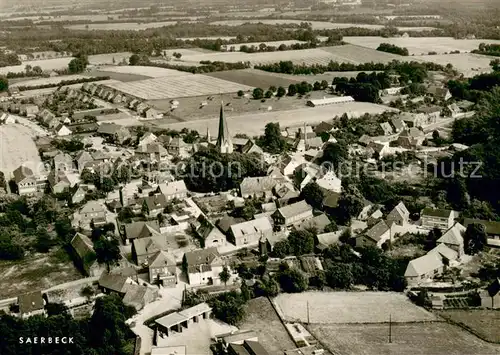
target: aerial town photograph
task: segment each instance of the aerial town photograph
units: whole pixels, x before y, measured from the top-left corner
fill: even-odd
[[[0,0],[0,355],[500,355],[500,0]]]

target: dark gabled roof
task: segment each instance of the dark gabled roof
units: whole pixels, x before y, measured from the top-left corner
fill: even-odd
[[[154,230],[159,233],[160,229],[159,223],[156,219],[152,221],[141,221],[130,223],[125,225],[125,234],[127,239],[132,239],[150,237],[153,233]]]
[[[186,252],[184,256],[185,256],[188,266],[196,266],[210,264],[217,258],[221,256],[220,255],[216,247],[209,247],[211,248],[202,249]]]
[[[71,241],[71,245],[75,251],[82,260],[86,258],[89,254],[93,254],[94,252],[93,242],[85,235],[77,232]]]
[[[385,221],[382,220],[366,232],[366,236],[367,236],[371,239],[377,242],[381,239],[381,236],[389,230],[389,226],[387,225]]]
[[[224,233],[227,233],[230,229],[231,226],[240,223],[244,221],[244,219],[242,218],[237,218],[230,216],[226,215],[220,219],[217,223],[218,228]]]
[[[241,355],[253,355],[247,351],[243,345],[232,343],[233,344],[229,344],[228,349],[230,354]]]
[[[487,288],[487,290],[490,296],[493,297],[497,295],[500,291],[500,279],[498,278],[496,278]]]
[[[41,291],[35,291],[18,296],[18,300],[19,308],[21,314],[29,313],[35,311],[40,310],[44,308],[44,302]]]
[[[33,171],[27,167],[23,166],[21,166],[19,167],[13,171],[14,178],[14,182],[19,183],[28,178],[30,179],[34,179]]]
[[[436,217],[447,218],[448,218],[453,211],[452,210],[438,209],[428,208],[424,208],[421,214],[423,217],[423,215]]]
[[[106,272],[101,275],[101,276],[98,282],[101,287],[120,293],[125,293],[126,291],[126,282],[128,278],[127,276],[112,274],[106,273]]]

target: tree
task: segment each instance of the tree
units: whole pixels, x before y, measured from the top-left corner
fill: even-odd
[[[291,249],[292,253],[297,256],[308,254],[312,253],[314,251],[315,235],[309,231],[305,230],[298,231],[294,229],[289,235],[288,239]]]
[[[278,295],[280,290],[280,286],[274,278],[267,276],[265,276],[261,279],[256,281],[254,285],[254,293],[256,297],[264,296],[265,297],[274,297]]]
[[[89,301],[93,295],[94,296],[95,293],[93,287],[89,285],[86,286],[80,290],[80,295],[87,298]]]
[[[50,316],[61,315],[65,315],[69,314],[69,310],[67,306],[63,303],[48,303],[45,307],[46,312],[47,310],[47,314],[50,318]]]
[[[277,90],[277,97],[282,97],[286,95],[286,89],[284,87],[280,86],[279,86]]]
[[[273,92],[271,90],[267,90],[265,93],[265,97],[269,99],[270,98],[273,96]]]
[[[463,237],[464,239],[464,248],[466,253],[472,255],[476,254],[484,249],[487,243],[487,236],[484,225],[479,223],[473,223],[468,225]]]
[[[0,76],[0,92],[2,92],[7,91],[9,86],[9,82],[7,78]]]
[[[284,239],[277,242],[276,243],[272,251],[272,255],[277,258],[281,259],[292,254],[292,249],[288,240]]]
[[[275,93],[277,90],[276,86],[273,85],[269,87],[269,91],[272,91],[270,92]]]
[[[500,71],[500,59],[493,59],[492,61],[491,59],[490,66],[492,67],[493,71]]]
[[[111,265],[116,265],[121,258],[121,256],[118,242],[116,239],[109,237],[103,237],[94,243],[94,248],[96,255],[97,262],[101,264],[106,264],[108,273]]]
[[[237,324],[243,320],[245,316],[244,299],[238,292],[232,291],[230,292],[224,293],[216,297],[209,300],[208,303],[212,308],[213,313],[215,317],[229,324],[233,325]]]
[[[45,228],[37,228],[36,234],[36,238],[35,249],[39,252],[43,253],[47,253],[53,246],[57,244],[55,240],[51,237]]]
[[[273,123],[271,122],[267,124],[266,123],[264,136],[261,136],[258,141],[259,145],[266,151],[270,153],[275,154],[282,153],[287,148],[286,142],[284,138],[281,134],[281,131],[279,123]]]
[[[332,263],[326,271],[325,276],[326,278],[326,282],[331,288],[349,289],[353,282],[353,275],[349,264],[339,263]]]
[[[297,93],[297,89],[296,84],[290,84],[288,90],[288,96],[295,96]]]
[[[139,64],[140,60],[140,56],[137,54],[133,54],[129,59],[129,65],[134,66]]]
[[[302,292],[306,290],[308,286],[308,281],[306,277],[302,272],[295,268],[289,268],[287,265],[283,270],[279,272],[278,277],[280,285],[284,292],[291,293],[297,293]]]
[[[227,285],[227,281],[229,281],[231,275],[229,270],[227,266],[225,265],[224,264],[223,269],[219,274],[219,277],[222,282],[223,282],[225,286]]]
[[[76,73],[80,73],[84,71],[89,63],[86,55],[78,55],[78,56],[70,61],[68,65],[68,69],[69,73],[75,74]]]
[[[238,97],[243,97],[244,95],[244,91],[243,90],[239,90],[237,93]]]
[[[324,193],[320,186],[315,182],[310,182],[312,183],[309,183],[303,188],[301,192],[301,196],[305,199],[305,201],[313,207],[317,209],[322,209],[323,207]]]
[[[352,218],[357,217],[363,208],[363,203],[361,199],[353,194],[349,194],[343,193],[339,200],[337,209],[338,211],[339,219],[342,224],[348,224]]]
[[[340,168],[340,164],[348,158],[348,152],[347,145],[342,141],[340,140],[336,143],[327,143],[324,148],[324,152],[321,161],[324,163],[328,163],[332,167],[334,171],[338,172]]]
[[[429,232],[425,241],[424,242],[424,250],[429,251],[433,249],[437,246],[437,240],[442,236],[442,232],[439,228],[435,227]]]
[[[262,99],[264,96],[264,91],[260,88],[255,88],[252,93],[253,98],[256,99]]]

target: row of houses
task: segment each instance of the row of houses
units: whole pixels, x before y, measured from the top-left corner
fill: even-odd
[[[111,103],[124,105],[146,119],[155,119],[162,118],[163,114],[159,111],[142,101],[136,98],[105,86],[92,83],[84,83],[81,90],[90,94],[90,95],[98,97],[106,101],[113,102]]]

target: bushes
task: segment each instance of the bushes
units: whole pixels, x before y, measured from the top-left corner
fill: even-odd
[[[408,56],[409,52],[407,48],[399,47],[398,46],[386,43],[381,43],[377,49],[379,51],[395,54],[403,56]]]

